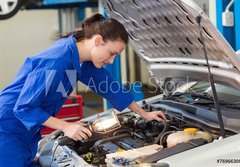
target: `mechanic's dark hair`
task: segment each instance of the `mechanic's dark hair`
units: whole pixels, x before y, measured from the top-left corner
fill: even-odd
[[[65,38],[73,34],[76,40],[79,41],[83,40],[84,39],[89,39],[93,37],[94,35],[98,34],[102,36],[105,42],[109,40],[114,41],[121,39],[126,45],[128,42],[128,34],[126,30],[122,24],[116,20],[111,18],[110,19],[106,19],[100,14],[94,14],[94,15],[86,19],[82,24],[82,29],[78,31],[74,31],[74,32],[67,34],[69,35],[64,36]]]

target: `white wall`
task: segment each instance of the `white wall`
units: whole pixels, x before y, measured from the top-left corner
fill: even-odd
[[[214,0],[193,0],[199,7],[203,9],[204,12],[208,15],[209,15],[209,1],[216,1]]]
[[[194,0],[194,3],[195,1],[198,5],[200,7],[204,10],[209,17],[213,24],[216,25],[216,0]]]
[[[216,26],[216,21],[217,23],[216,16],[216,9],[217,11],[216,6],[216,1],[214,0],[209,0],[209,17],[213,24]]]
[[[33,55],[44,49],[48,48],[55,40],[55,35],[58,30],[58,19],[57,10],[30,10],[28,11],[21,11],[17,13],[17,15],[9,19],[0,22],[0,91],[4,88],[11,82],[15,75],[27,56]]]

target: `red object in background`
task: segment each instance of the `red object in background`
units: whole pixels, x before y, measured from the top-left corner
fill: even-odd
[[[66,121],[69,122],[75,122],[83,118],[83,111],[82,107],[83,103],[82,100],[82,96],[80,95],[70,95],[62,107],[59,112],[56,116],[56,117]],[[53,129],[46,127],[41,131],[41,135],[45,135],[50,133],[54,131]]]

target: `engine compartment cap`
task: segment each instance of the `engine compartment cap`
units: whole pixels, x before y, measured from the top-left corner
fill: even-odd
[[[195,128],[185,128],[184,131],[184,133],[188,134],[192,134],[192,135],[196,134],[198,130]]]

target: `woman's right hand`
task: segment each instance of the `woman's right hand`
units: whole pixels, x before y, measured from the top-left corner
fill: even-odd
[[[84,128],[84,124],[71,123],[67,122],[66,123],[63,129],[62,130],[65,134],[67,136],[70,138],[71,138],[76,141],[80,140],[84,140],[89,139],[87,138],[92,136],[92,135],[91,131],[85,127]]]

